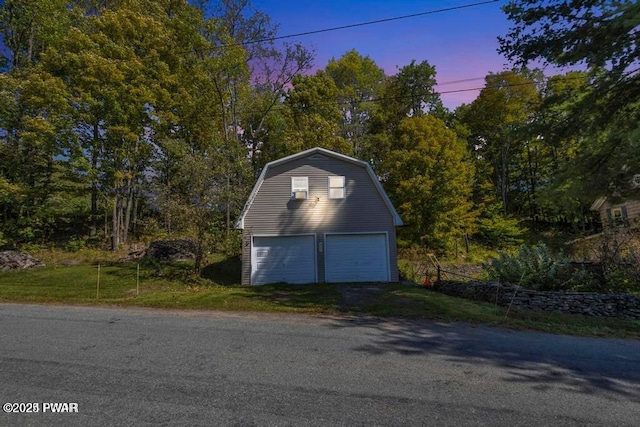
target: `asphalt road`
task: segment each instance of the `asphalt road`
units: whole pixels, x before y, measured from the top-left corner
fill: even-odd
[[[32,425],[239,425],[310,425],[565,426],[640,426],[640,341],[592,339],[519,332],[460,324],[440,324],[424,321],[386,321],[374,319],[337,318],[111,308],[97,308],[0,304],[0,403],[38,403],[38,413],[0,413],[0,426]],[[77,413],[51,413],[52,403],[77,404]]]

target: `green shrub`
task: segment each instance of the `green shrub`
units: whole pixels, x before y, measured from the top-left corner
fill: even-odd
[[[424,280],[423,274],[419,272],[417,267],[413,262],[406,259],[398,259],[398,268],[399,272],[400,280],[410,281],[416,283],[422,283]]]
[[[483,265],[490,279],[521,286],[532,289],[545,290],[551,290],[570,289],[578,278],[573,275],[568,258],[561,256],[555,257],[544,243],[536,246],[521,245],[518,249],[517,253],[513,255],[505,252],[499,252],[498,257],[491,260],[491,262]]]
[[[86,241],[80,238],[74,237],[73,237],[66,242],[64,246],[64,250],[71,252],[77,252],[86,247]]]
[[[0,231],[0,249],[6,246],[8,247],[10,243],[10,240],[6,237],[2,231]]]
[[[477,241],[484,246],[499,249],[522,243],[524,234],[527,231],[516,218],[506,217],[501,213],[501,204],[494,204],[487,207],[483,213],[477,220],[477,230],[473,237]]]
[[[398,256],[398,264],[400,279],[410,281],[421,284],[424,283],[425,276],[429,276],[431,280],[435,280],[436,269],[431,259],[433,255],[425,248],[414,244],[407,247],[399,249]]]
[[[42,251],[46,249],[46,246],[35,243],[25,243],[21,245],[20,244],[19,251],[32,255],[35,253]]]
[[[212,233],[212,238],[215,243],[214,246],[215,251],[231,257],[236,256],[241,256],[242,252],[242,233],[237,230],[232,230],[229,232],[222,230],[217,230]]]
[[[640,271],[632,264],[622,264],[608,265],[605,268],[605,274],[607,290],[608,292],[617,293],[640,293]]]

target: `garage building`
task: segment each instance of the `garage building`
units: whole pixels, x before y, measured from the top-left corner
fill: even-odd
[[[260,175],[237,223],[237,227],[243,230],[242,283],[256,285],[272,283],[302,284],[306,283],[377,282],[398,282],[397,256],[395,227],[403,223],[370,166],[365,162],[321,148],[315,148],[268,163]]]

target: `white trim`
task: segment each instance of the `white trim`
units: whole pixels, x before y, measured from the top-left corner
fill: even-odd
[[[316,233],[304,233],[282,234],[262,234],[252,234],[250,241],[250,268],[249,281],[250,285],[254,286],[253,279],[253,273],[256,267],[255,265],[254,248],[254,237],[262,238],[265,237],[292,237],[309,236],[313,236],[313,252],[314,274],[315,282],[313,283],[318,283],[318,268],[317,245],[317,237]]]
[[[297,198],[293,195],[298,192],[304,192],[305,194],[305,199],[309,199],[309,180],[308,176],[291,176],[291,196],[290,196],[292,199]],[[304,181],[305,186],[294,186],[294,181],[297,181],[295,180],[300,180]]]
[[[387,281],[391,283],[391,263],[390,256],[389,233],[386,231],[366,231],[364,232],[327,232],[323,233],[324,243],[324,282],[329,283],[327,280],[327,251],[328,253],[327,237],[333,235],[384,235],[385,237],[386,260],[387,266]]]
[[[618,206],[620,207],[612,207],[611,210],[611,216],[613,220],[620,220],[624,219],[623,215],[623,211],[622,206]],[[618,212],[619,212],[619,217],[616,217],[615,213]]]
[[[320,147],[316,147],[311,149],[295,154],[267,163],[263,169],[250,195],[236,224],[236,229],[244,229],[244,219],[254,200],[270,168],[290,161],[317,153],[349,162],[353,164],[358,165],[365,168],[376,188],[393,217],[395,226],[402,226],[403,222],[395,209],[370,165],[366,162],[338,153]]]
[[[346,197],[346,185],[347,181],[345,176],[343,175],[331,175],[327,176],[327,195],[328,199],[332,200],[336,200],[345,199]],[[342,178],[342,187],[331,187],[331,178]],[[342,197],[331,197],[331,189],[333,188],[335,189],[342,188],[343,194],[342,192]]]

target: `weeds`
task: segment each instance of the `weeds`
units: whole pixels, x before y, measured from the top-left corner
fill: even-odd
[[[522,245],[518,248],[517,253],[513,255],[506,252],[499,252],[498,257],[483,265],[490,279],[499,281],[503,283],[517,284],[527,288],[539,290],[557,290],[570,288],[579,278],[575,277],[570,266],[569,259],[560,254],[555,257],[546,245],[542,243],[534,246]]]

